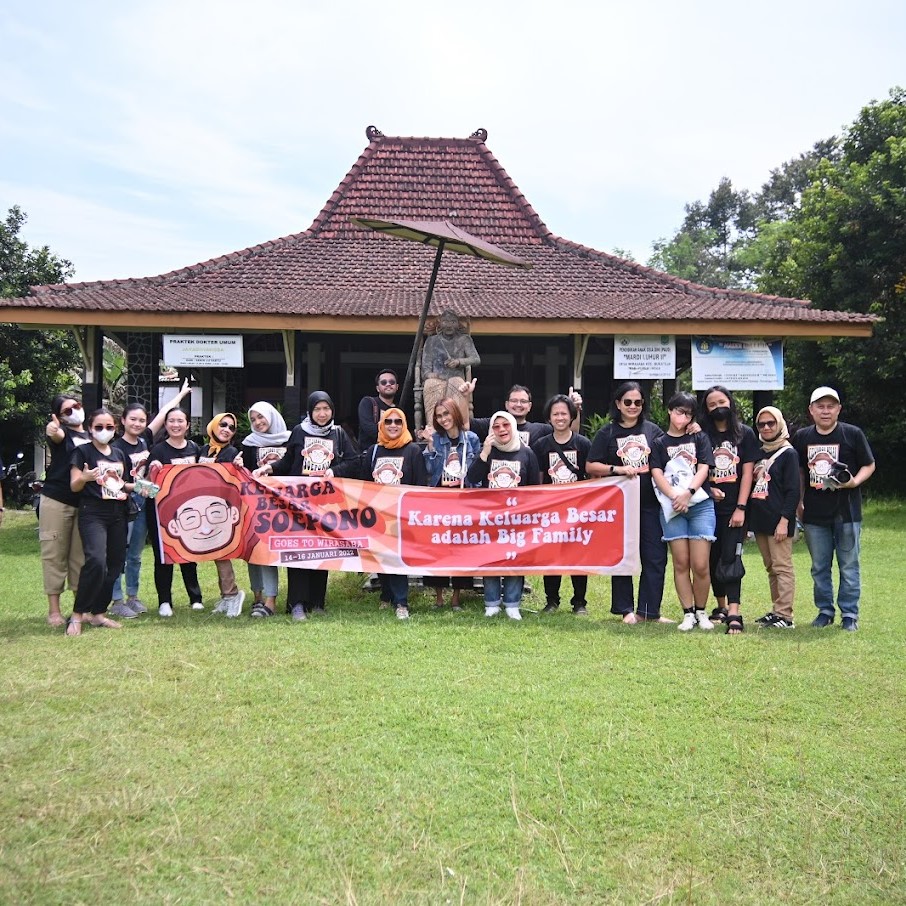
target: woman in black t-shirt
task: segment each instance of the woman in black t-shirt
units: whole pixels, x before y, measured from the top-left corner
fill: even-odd
[[[80,574],[74,607],[65,632],[69,636],[81,635],[83,621],[98,627],[121,628],[121,624],[105,616],[115,577],[121,572],[125,559],[127,540],[127,498],[134,485],[129,479],[129,465],[126,454],[111,445],[116,429],[115,417],[107,408],[101,408],[92,413],[87,423],[92,442],[78,446],[71,455],[70,472],[71,491],[79,495],[78,527],[86,560]]]
[[[68,582],[70,588],[75,594],[84,558],[78,527],[78,495],[70,488],[70,462],[73,452],[78,446],[90,443],[90,436],[84,429],[84,412],[81,401],[71,394],[59,394],[53,400],[51,418],[44,431],[50,443],[51,459],[46,471],[39,509],[39,531],[44,589],[48,599],[48,623],[55,627],[64,625],[65,621],[61,614],[60,598]]]
[[[186,437],[189,426],[188,412],[180,408],[173,408],[167,415],[165,423],[166,439],[152,447],[150,454],[149,478],[153,481],[162,465],[196,463],[199,451],[198,445]],[[155,559],[154,575],[159,607],[159,616],[166,618],[172,617],[172,590],[173,564],[162,563],[156,505],[154,499],[149,499],[147,508],[148,516],[148,528]],[[184,563],[179,566],[192,610],[203,610],[202,595],[197,576],[197,565],[193,563]]]

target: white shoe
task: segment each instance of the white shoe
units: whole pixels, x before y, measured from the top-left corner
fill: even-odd
[[[714,626],[713,622],[709,618],[705,610],[696,610],[695,615],[699,628],[703,630],[713,630]]]
[[[204,607],[203,603],[199,601],[195,601],[197,602],[192,602],[191,607],[192,611],[203,611]]]
[[[164,603],[160,604],[159,609],[159,616],[163,618],[168,618],[173,616],[173,610],[170,603]]]
[[[395,610],[396,615],[397,619],[402,620],[409,620],[409,611],[408,607],[404,606],[398,606]]]
[[[520,609],[517,605],[516,607],[506,607],[505,609],[507,617],[513,620],[517,620],[518,621],[522,619],[521,616]]]
[[[233,618],[240,616],[245,598],[245,591],[239,590],[236,594],[227,598],[226,617]]]
[[[216,603],[212,611],[213,614],[222,613],[227,613],[229,604],[229,598],[225,596],[219,599]]]
[[[678,630],[686,632],[694,629],[697,624],[696,617],[694,612],[685,612],[682,620],[678,625]]]
[[[491,617],[495,616],[499,614],[501,610],[500,606],[495,605],[485,607],[485,617]]]

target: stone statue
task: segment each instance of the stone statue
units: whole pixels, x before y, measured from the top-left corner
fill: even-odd
[[[445,309],[440,316],[436,333],[427,337],[424,343],[421,361],[421,371],[425,420],[429,426],[432,422],[434,407],[442,398],[449,397],[457,402],[466,421],[469,416],[469,400],[459,391],[467,375],[466,369],[480,364],[480,357],[470,336],[461,325],[459,317],[453,309]]]

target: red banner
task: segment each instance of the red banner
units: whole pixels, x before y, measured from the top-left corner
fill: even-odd
[[[237,558],[264,565],[421,575],[592,574],[638,574],[639,479],[617,478],[507,490],[456,489],[382,485],[350,479],[256,477],[231,465],[166,465],[157,477],[161,489],[156,498],[161,554],[168,564]]]

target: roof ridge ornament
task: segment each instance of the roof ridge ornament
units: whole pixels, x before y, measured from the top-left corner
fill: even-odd
[[[482,128],[479,128],[470,135],[470,139],[475,139],[481,142],[486,142],[488,137],[488,133],[486,129]]]
[[[366,136],[370,142],[380,138],[384,137],[384,135],[377,127],[373,125],[369,125],[366,129]]]

